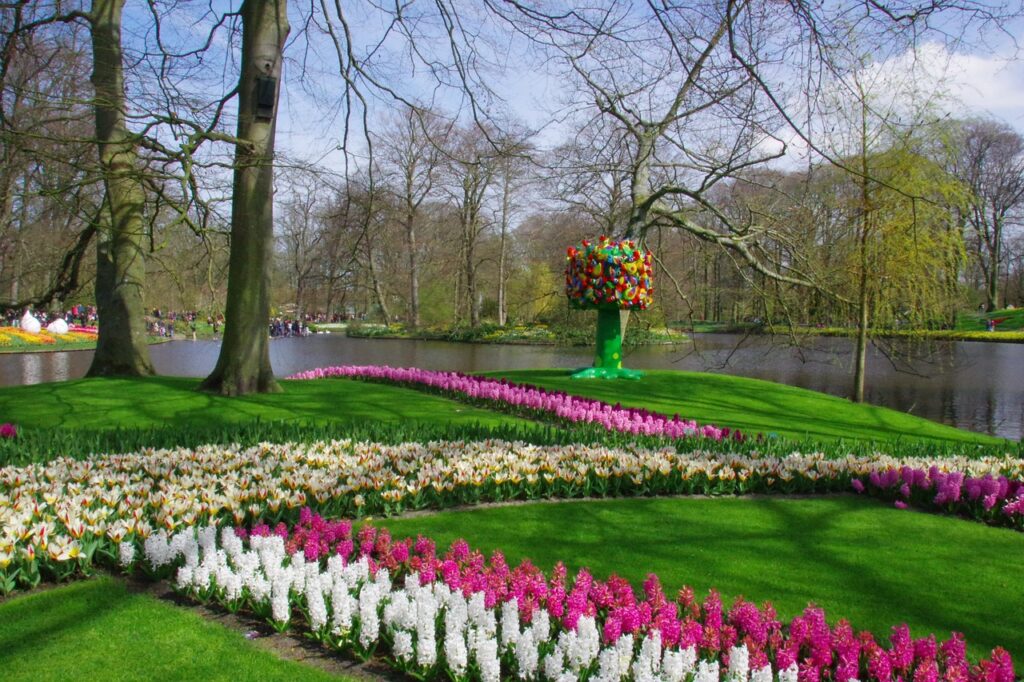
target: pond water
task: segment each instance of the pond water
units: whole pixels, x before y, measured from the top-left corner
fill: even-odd
[[[934,342],[872,348],[868,362],[867,401],[963,428],[1018,440],[1024,435],[1024,345],[964,342]],[[275,373],[282,377],[298,371],[334,364],[385,364],[467,372],[503,369],[554,367],[572,368],[589,365],[593,352],[587,348],[449,343],[444,342],[374,339],[350,339],[341,335],[319,335],[271,340],[271,360]],[[850,395],[852,343],[849,339],[809,338],[794,347],[778,340],[730,334],[699,334],[692,344],[634,349],[626,354],[626,366],[643,369],[678,369],[710,371],[760,378],[844,396]],[[91,361],[92,351],[0,355],[0,386],[82,378]],[[219,348],[218,341],[176,341],[150,347],[154,364],[160,374],[205,377],[214,367]]]

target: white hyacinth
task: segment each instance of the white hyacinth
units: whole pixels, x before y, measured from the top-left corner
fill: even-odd
[[[271,610],[273,620],[284,625],[289,621],[291,609],[289,600],[290,582],[289,578],[285,575],[281,574],[274,579],[271,586]]]
[[[778,682],[798,682],[798,667],[795,662],[783,670],[780,670],[778,674]]]
[[[536,674],[539,663],[539,655],[535,639],[536,636],[532,625],[521,632],[515,643],[515,653],[518,671],[518,675],[520,679],[532,679]]]
[[[773,682],[773,673],[770,665],[765,665],[760,668],[753,670],[750,676],[750,682]]]
[[[598,657],[598,670],[596,676],[591,679],[595,682],[619,682],[624,675],[623,671],[619,668],[619,654],[615,647],[607,647],[602,650]]]
[[[357,607],[357,602],[350,592],[348,586],[344,580],[338,580],[333,585],[331,597],[332,611],[332,633],[336,635],[343,635],[348,633],[352,627],[353,615]]]
[[[127,567],[131,566],[134,563],[136,551],[135,545],[132,541],[125,539],[119,545],[119,561],[122,566]]]
[[[498,643],[494,636],[479,637],[476,650],[476,660],[480,671],[480,675],[483,682],[499,682],[501,675],[500,661],[498,655]]]
[[[143,548],[145,559],[154,569],[158,569],[172,561],[171,553],[166,533],[165,531],[160,530],[146,538]]]
[[[546,678],[550,680],[559,680],[562,676],[564,672],[564,658],[563,653],[558,646],[552,652],[544,656],[541,664],[543,668],[543,673]]]
[[[414,593],[416,617],[417,659],[418,664],[425,667],[431,667],[437,662],[436,619],[438,605],[431,587],[420,587]]]
[[[359,616],[360,620],[359,639],[360,645],[365,648],[369,648],[378,641],[380,633],[380,619],[378,609],[382,597],[380,587],[375,582],[364,582],[359,593]]]
[[[193,583],[193,569],[188,566],[182,566],[178,568],[175,579],[175,585],[180,589],[187,589],[191,587]]]
[[[719,682],[720,676],[720,667],[718,661],[702,661],[699,662],[693,681],[694,682]]]
[[[327,609],[320,583],[316,578],[311,580],[307,580],[305,594],[311,629],[318,632],[327,625],[328,619]]]
[[[405,631],[396,631],[394,634],[393,647],[393,651],[396,658],[405,663],[410,662],[414,655],[412,633]]]
[[[748,682],[749,672],[749,653],[744,643],[737,646],[733,646],[729,651],[729,664],[726,679],[730,682]]]
[[[618,658],[618,665],[622,675],[625,675],[631,666],[634,648],[634,639],[632,634],[621,634],[615,644],[615,648]]]
[[[640,651],[631,667],[633,677],[636,682],[654,682],[659,676],[661,665],[662,651],[660,631],[655,630],[642,641]]]
[[[450,629],[446,627],[444,643],[444,653],[448,664],[452,671],[461,676],[465,674],[468,662],[468,652],[466,644],[465,637],[459,629]]]
[[[500,605],[501,614],[500,623],[500,647],[502,652],[508,651],[517,641],[520,635],[518,603],[515,599],[512,599]]]

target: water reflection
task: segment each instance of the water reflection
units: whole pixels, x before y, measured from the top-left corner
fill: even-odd
[[[873,348],[868,362],[867,401],[964,428],[1019,440],[1024,432],[1024,345],[953,342],[914,344],[903,342]],[[770,380],[843,396],[850,395],[852,343],[849,339],[814,338],[800,340],[800,345],[790,345],[760,337],[717,334],[697,336],[694,343],[673,347],[650,347],[627,352],[627,366],[644,369],[671,369],[721,372]],[[442,342],[347,338],[339,335],[322,335],[301,339],[275,339],[270,344],[271,362],[278,376],[330,364],[381,364],[464,371],[550,367],[573,368],[588,365],[593,354],[589,349],[507,345],[454,344]],[[0,385],[17,385],[79,378],[85,374],[93,354],[87,351],[0,355]],[[160,374],[203,377],[213,369],[220,348],[217,341],[179,341],[150,347],[154,364]]]

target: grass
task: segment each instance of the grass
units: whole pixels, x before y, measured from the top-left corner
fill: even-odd
[[[113,680],[261,680],[338,680],[335,676],[302,664],[282,660],[245,639],[241,634],[206,620],[191,610],[179,608],[148,595],[130,593],[124,583],[110,578],[98,578],[11,599],[0,604],[0,650],[3,660],[1,676],[6,680],[65,680],[69,678]]]
[[[957,317],[956,329],[966,331],[986,331],[986,320],[992,319],[997,321],[996,330],[1001,331],[1017,331],[1024,330],[1024,308],[996,310],[990,313],[970,314],[962,314]]]
[[[346,380],[302,381],[283,382],[285,392],[228,398],[197,391],[198,379],[170,377],[154,377],[143,379],[87,379],[4,388],[0,390],[0,416],[23,427],[100,429],[111,428],[146,428],[177,425],[181,428],[212,428],[225,423],[241,423],[259,419],[292,421],[369,420],[387,422],[410,421],[439,423],[496,425],[522,423],[516,419],[413,390]]]
[[[844,496],[829,498],[640,499],[522,505],[450,512],[403,519],[376,521],[401,536],[429,535],[443,547],[459,537],[487,553],[499,548],[514,564],[527,557],[547,571],[558,561],[565,561],[572,572],[584,565],[602,579],[614,572],[629,579],[637,589],[649,573],[657,573],[670,596],[687,583],[702,597],[712,587],[719,589],[728,605],[739,594],[758,603],[770,599],[785,617],[796,616],[810,601],[826,609],[833,623],[841,617],[883,639],[891,626],[906,622],[917,636],[933,632],[944,639],[952,629],[965,633],[973,656],[986,655],[993,646],[1005,646],[1018,662],[1024,659],[1024,611],[1021,607],[1024,577],[1015,567],[1014,557],[1024,556],[1024,534],[951,518],[897,510],[871,499]]]
[[[408,422],[493,425],[524,424],[522,420],[410,389],[339,379],[282,382],[284,393],[227,398],[196,391],[198,379],[167,377],[141,379],[89,379],[0,389],[0,416],[22,427],[86,429],[177,427],[184,429],[202,429],[257,420],[306,422],[349,421]],[[639,382],[578,381],[570,379],[566,370],[526,370],[490,374],[608,401],[693,418],[700,422],[739,428],[748,433],[776,434],[790,438],[837,439],[889,442],[907,440],[953,443],[1000,444],[1000,439],[964,431],[884,408],[857,404],[817,392],[754,379],[691,372],[651,371]]]
[[[773,433],[792,438],[868,440],[886,442],[910,439],[964,443],[997,444],[1003,440],[958,429],[882,407],[860,404],[818,392],[755,379],[707,373],[666,371],[646,371],[643,379],[636,382],[621,381],[573,380],[568,370],[522,370],[488,373],[488,377],[503,377],[515,382],[523,382],[633,407],[642,407],[668,414],[676,413],[699,422],[738,428],[748,433]]]

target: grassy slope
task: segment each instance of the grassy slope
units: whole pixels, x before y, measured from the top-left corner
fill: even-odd
[[[158,377],[143,380],[89,379],[0,389],[0,413],[4,420],[28,427],[104,428],[170,426],[207,427],[226,422],[246,422],[254,419],[316,421],[333,420],[417,421],[494,424],[517,421],[489,410],[474,408],[412,390],[338,379],[284,382],[284,393],[228,399],[195,391],[198,379]],[[569,378],[566,370],[527,370],[499,373],[511,380],[536,384],[604,400],[692,418],[700,422],[739,428],[747,432],[830,439],[839,438],[880,441],[911,437],[956,442],[999,443],[997,439],[956,429],[884,408],[855,404],[825,394],[763,381],[730,376],[689,372],[651,371],[639,382],[576,381]]]
[[[517,421],[511,418],[412,390],[344,380],[300,381],[284,382],[284,393],[227,398],[195,391],[200,380],[171,377],[157,377],[142,380],[120,379],[89,379],[0,389],[0,414],[4,420],[28,427],[56,427],[97,429],[119,427],[151,427],[178,424],[183,428],[198,426],[204,427],[226,422],[243,422],[255,419],[319,421],[331,419],[393,421],[399,420],[491,424]]]
[[[338,678],[308,666],[281,660],[244,639],[240,634],[203,619],[197,614],[145,595],[131,594],[121,582],[107,578],[81,582],[13,599],[0,604],[0,657],[3,661],[1,677],[6,680],[64,680],[68,679],[149,680],[329,680]]]
[[[832,621],[845,617],[855,626],[886,638],[890,627],[906,621],[917,635],[932,632],[945,638],[952,629],[966,634],[973,656],[984,655],[997,644],[1010,650],[1019,666],[1024,659],[1024,615],[1018,596],[1024,592],[1024,578],[1009,558],[1024,555],[1024,534],[961,520],[893,509],[873,500],[845,496],[826,499],[653,499],[523,505],[456,512],[377,522],[404,536],[420,533],[436,538],[441,548],[461,536],[486,553],[500,548],[515,564],[527,556],[546,571],[563,559],[572,571],[586,565],[600,578],[615,572],[629,579],[637,589],[650,571],[659,575],[669,595],[687,583],[702,596],[712,587],[720,590],[728,605],[739,594],[757,602],[771,600],[784,616],[794,616],[810,601],[825,608]]]
[[[991,319],[998,320],[997,327],[998,331],[1013,331],[1024,330],[1024,308],[1016,308],[1011,310],[1007,309],[993,311],[992,313],[972,314],[962,314],[957,317],[956,329],[967,331],[986,331],[986,320]]]
[[[523,370],[488,373],[517,382],[523,382],[630,406],[643,407],[667,414],[676,413],[699,422],[738,428],[748,433],[776,433],[792,437],[841,438],[886,441],[909,437],[962,442],[999,443],[999,439],[954,428],[885,408],[855,403],[822,393],[760,380],[717,374],[669,371],[647,371],[644,378],[636,382],[624,381],[572,380],[567,370]]]

